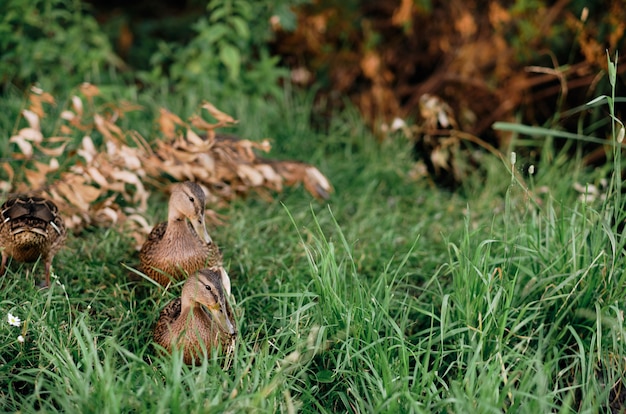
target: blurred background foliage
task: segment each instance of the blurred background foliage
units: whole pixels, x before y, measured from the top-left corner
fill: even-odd
[[[564,125],[567,129],[580,130],[581,120],[568,111],[609,90],[604,75],[608,54],[625,49],[626,10],[622,0],[583,1],[579,0],[452,1],[404,0],[385,2],[370,0],[288,0],[266,1],[238,0],[139,1],[67,0],[5,0],[0,7],[0,85],[2,93],[25,90],[34,82],[53,92],[71,88],[85,80],[99,84],[119,83],[143,89],[156,88],[173,92],[190,91],[218,102],[240,93],[265,99],[280,95],[285,84],[316,91],[318,120],[350,101],[358,107],[366,122],[376,131],[397,117],[420,122],[420,98],[426,94],[436,95],[448,105],[459,129],[500,145],[503,137],[495,136],[490,126],[496,121],[517,119],[533,124]],[[624,56],[619,56],[617,93],[624,92]],[[586,125],[595,125],[596,119],[584,113]]]

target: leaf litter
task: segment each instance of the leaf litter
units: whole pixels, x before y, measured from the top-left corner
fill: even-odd
[[[220,110],[208,101],[202,102],[195,114],[186,121],[166,108],[161,108],[156,121],[158,133],[150,143],[135,130],[126,130],[116,122],[128,112],[143,110],[140,106],[126,102],[94,105],[101,93],[96,85],[85,83],[78,88],[79,93],[71,97],[69,106],[60,112],[57,129],[53,136],[46,136],[41,129],[41,120],[48,116],[46,109],[57,104],[54,96],[34,86],[29,92],[28,106],[21,114],[28,125],[20,129],[11,137],[13,166],[5,162],[0,182],[0,190],[6,193],[30,193],[50,198],[58,205],[69,229],[79,231],[87,226],[119,226],[130,233],[139,247],[152,229],[146,218],[149,197],[155,192],[166,192],[172,182],[191,180],[200,184],[206,192],[208,203],[216,207],[253,192],[268,201],[286,186],[302,186],[317,199],[327,199],[333,190],[329,180],[314,166],[298,161],[266,159],[257,154],[271,151],[270,140],[253,141],[222,133],[217,130],[236,124],[237,120]],[[209,208],[206,216],[217,224],[223,224],[223,218]],[[205,120],[206,113],[214,120]]]

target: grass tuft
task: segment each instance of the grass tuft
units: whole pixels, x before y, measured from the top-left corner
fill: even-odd
[[[302,189],[286,189],[272,204],[252,197],[219,209],[229,223],[210,232],[222,248],[233,284],[239,339],[231,360],[216,353],[196,367],[183,365],[180,353],[161,355],[151,343],[152,329],[161,309],[178,291],[163,291],[133,273],[138,261],[131,238],[114,229],[92,229],[70,237],[66,247],[55,257],[53,286],[44,292],[36,288],[42,265],[11,263],[7,274],[0,281],[0,411],[145,412],[485,412],[606,412],[622,404],[626,397],[621,390],[626,364],[624,245],[622,188],[613,180],[605,196],[583,202],[572,183],[592,183],[621,172],[619,151],[605,168],[590,171],[565,153],[528,161],[518,150],[515,166],[487,155],[461,192],[452,193],[406,178],[412,166],[409,143],[395,138],[378,144],[351,110],[334,115],[323,133],[310,128],[311,96],[285,95],[285,101],[264,105],[241,98],[231,102],[240,121],[238,133],[276,137],[275,153],[319,165],[337,189],[327,205],[312,201]],[[166,205],[155,199],[151,208],[156,223]],[[529,161],[537,168],[529,178],[518,169]],[[19,327],[8,324],[8,312],[22,320]],[[137,120],[139,130],[151,128]],[[175,101],[172,95],[154,100]]]

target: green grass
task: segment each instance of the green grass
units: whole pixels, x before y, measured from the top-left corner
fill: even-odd
[[[334,116],[324,134],[309,127],[312,97],[289,94],[283,102],[265,104],[240,98],[221,106],[241,120],[234,132],[253,139],[275,137],[274,156],[316,163],[337,189],[328,203],[314,201],[302,188],[288,189],[271,204],[252,196],[219,210],[228,217],[227,225],[210,229],[223,250],[237,300],[235,308],[240,336],[230,369],[223,370],[223,357],[215,356],[195,368],[182,365],[182,355],[159,356],[151,345],[151,331],[160,310],[174,295],[133,277],[127,267],[139,262],[131,238],[115,229],[91,229],[72,236],[54,261],[55,284],[44,292],[34,286],[43,266],[12,264],[0,287],[0,411],[135,412],[495,412],[607,412],[610,388],[624,375],[626,338],[623,314],[625,299],[624,242],[608,212],[622,209],[613,199],[588,205],[579,202],[572,182],[590,183],[599,178],[562,154],[539,162],[529,190],[511,177],[509,167],[489,154],[458,192],[449,192],[406,178],[411,165],[410,146],[401,136],[378,144],[352,110]],[[196,104],[171,95],[153,99],[182,114]],[[155,194],[152,222],[164,219],[165,198]],[[0,117],[5,135],[9,135],[16,118]],[[23,319],[20,328],[7,324],[8,312]],[[151,131],[150,123],[136,119],[138,131]]]

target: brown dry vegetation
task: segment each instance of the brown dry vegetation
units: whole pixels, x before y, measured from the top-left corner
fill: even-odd
[[[420,98],[425,94],[437,95],[452,107],[462,130],[477,135],[483,135],[495,121],[511,119],[516,110],[524,109],[528,120],[543,120],[554,115],[556,98],[561,94],[574,105],[581,104],[581,98],[594,98],[595,87],[607,65],[606,51],[613,52],[624,46],[624,31],[626,27],[626,11],[621,0],[607,0],[575,15],[576,5],[567,0],[524,6],[524,2],[488,1],[466,1],[434,2],[429,9],[412,0],[397,2],[359,2],[358,8],[349,3],[318,0],[298,10],[298,26],[295,32],[280,32],[274,48],[294,68],[292,80],[305,84],[321,79],[327,86],[325,92],[333,103],[347,96],[360,108],[366,119],[376,127],[396,117],[414,117],[419,114]],[[621,74],[626,69],[618,65]]]
[[[592,3],[573,0],[490,0],[450,1],[414,0],[379,1],[365,0],[342,2],[326,0],[312,0],[304,3],[290,2],[298,23],[285,29],[278,15],[271,16],[269,24],[273,32],[272,51],[291,69],[291,82],[304,88],[315,86],[318,91],[318,113],[314,114],[322,123],[337,108],[349,101],[358,107],[365,120],[381,140],[386,136],[395,118],[411,121],[413,128],[409,135],[416,143],[416,153],[426,161],[421,168],[446,183],[457,183],[463,179],[465,166],[455,165],[459,150],[468,140],[485,147],[504,148],[510,138],[509,134],[495,132],[491,127],[495,121],[518,121],[575,131],[580,125],[579,116],[559,116],[609,91],[606,82],[607,53],[613,56],[625,47],[626,9],[622,0],[604,0]],[[134,20],[145,19],[146,11],[183,17],[203,14],[203,8],[192,2],[184,6],[166,0],[155,4],[140,2],[126,11],[131,14],[116,36],[119,55],[126,56],[138,41],[132,30]],[[92,0],[101,21],[111,18],[112,13],[109,3]],[[618,56],[618,96],[624,92],[624,56]],[[597,162],[603,151],[585,158],[590,162]],[[602,138],[608,136],[609,129],[595,133]],[[588,116],[585,124],[594,123]],[[618,107],[618,118],[624,112]],[[438,108],[427,107],[435,102]]]
[[[74,231],[88,225],[126,225],[140,246],[151,229],[145,218],[150,194],[153,190],[165,191],[172,181],[194,180],[202,185],[212,206],[252,192],[269,199],[272,192],[279,192],[286,186],[301,184],[315,197],[327,198],[332,189],[328,180],[315,167],[301,162],[268,160],[257,156],[256,151],[268,152],[271,146],[268,139],[257,142],[217,133],[219,128],[237,123],[235,119],[206,102],[186,121],[162,107],[156,121],[158,134],[150,143],[136,131],[123,129],[116,123],[129,112],[144,110],[140,106],[126,102],[99,102],[100,91],[97,86],[86,83],[80,86],[79,93],[72,97],[70,106],[61,112],[54,136],[43,136],[40,121],[48,116],[48,108],[55,104],[55,97],[39,88],[32,88],[29,95],[29,104],[22,112],[25,125],[10,138],[18,150],[11,155],[21,168],[15,169],[8,163],[2,164],[8,180],[0,181],[1,191],[44,195],[57,203],[64,215],[66,226]],[[66,153],[66,148],[77,136],[81,144],[73,145],[71,153]],[[204,110],[216,121],[210,122],[202,117]],[[93,133],[102,137],[101,144],[92,138]],[[213,213],[210,217],[219,222],[219,217]]]
[[[439,182],[452,185],[461,181],[471,160],[460,162],[459,151],[464,142],[471,141],[489,149],[506,147],[509,134],[496,135],[490,126],[497,121],[512,121],[519,115],[524,123],[557,126],[575,130],[578,119],[559,119],[559,113],[579,106],[601,94],[609,94],[608,87],[599,84],[606,78],[607,52],[613,55],[625,46],[626,11],[621,0],[606,0],[585,8],[574,1],[561,0],[552,2],[466,1],[435,2],[407,0],[388,2],[340,2],[318,0],[298,9],[298,26],[294,32],[278,31],[275,49],[292,68],[292,81],[307,86],[318,80],[323,86],[320,99],[331,108],[343,105],[347,98],[359,108],[366,121],[382,140],[395,118],[412,120],[415,125],[409,136],[416,141],[416,154],[426,162],[418,169],[418,174],[436,176]],[[625,72],[624,56],[619,56],[618,76]],[[600,137],[608,135],[609,130],[599,132]],[[618,93],[625,83],[621,76]]]

